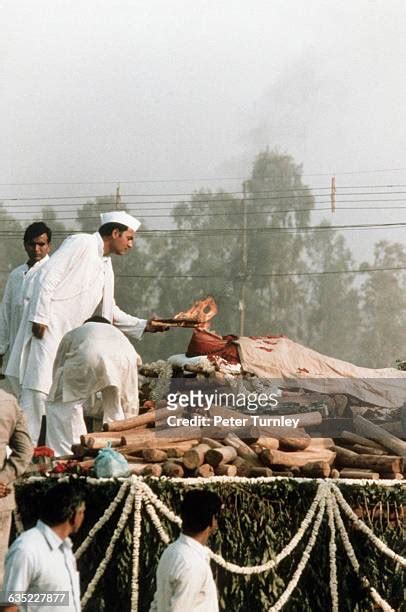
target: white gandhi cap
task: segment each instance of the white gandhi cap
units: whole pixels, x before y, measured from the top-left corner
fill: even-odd
[[[101,225],[109,223],[119,223],[126,226],[135,231],[137,231],[141,224],[141,222],[134,217],[130,215],[124,211],[117,210],[115,211],[100,214],[101,221]]]

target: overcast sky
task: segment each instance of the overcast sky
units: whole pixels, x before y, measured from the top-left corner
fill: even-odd
[[[406,88],[403,68],[406,64],[406,3],[402,0],[150,0],[2,0],[1,7],[0,46],[0,184],[0,200],[9,197],[104,193],[115,189],[100,182],[165,180],[169,182],[122,184],[122,193],[149,192],[169,193],[175,187],[186,192],[197,186],[227,187],[239,185],[225,178],[248,176],[254,156],[266,146],[291,154],[303,167],[306,182],[313,186],[328,185],[332,174],[336,174],[338,185],[406,184]],[[360,216],[349,212],[337,214],[333,222],[359,222]],[[403,211],[387,213],[388,220],[406,221]],[[401,239],[403,232],[378,232],[376,236]],[[20,185],[24,183],[90,183],[86,185]]]

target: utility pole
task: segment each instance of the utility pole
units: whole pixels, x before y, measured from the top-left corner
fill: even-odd
[[[115,206],[116,210],[117,210],[121,208],[121,201],[120,188],[120,184],[118,184],[116,189],[116,193]]]
[[[247,249],[247,204],[246,199],[248,188],[248,181],[244,181],[242,186],[243,188],[243,196],[241,201],[242,209],[242,245],[241,280],[241,291],[239,304],[240,316],[240,326],[239,335],[244,336],[246,301],[246,282],[248,258]]]

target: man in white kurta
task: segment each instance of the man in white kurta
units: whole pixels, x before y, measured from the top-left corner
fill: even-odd
[[[79,326],[97,310],[107,319],[129,336],[139,339],[145,331],[157,331],[146,319],[139,319],[120,310],[114,299],[114,277],[110,254],[122,255],[133,246],[134,235],[141,222],[121,210],[101,214],[101,226],[96,233],[69,236],[41,269],[37,277],[28,315],[21,325],[6,370],[7,375],[18,376],[22,387],[21,406],[27,413],[35,416],[43,409],[51,386],[53,364],[60,341],[67,332]],[[38,440],[39,427],[32,431],[34,444]]]
[[[47,404],[47,418],[46,445],[53,449],[58,457],[71,453],[71,445],[80,442],[80,436],[86,434],[86,428],[83,417],[83,406],[96,392],[101,392],[102,397],[104,422],[121,419],[138,414],[138,373],[137,366],[141,361],[133,346],[120,330],[101,317],[96,317],[83,325],[65,334],[59,346],[53,368],[53,383],[51,387]]]
[[[49,258],[52,234],[50,229],[44,222],[35,222],[26,228],[23,241],[28,258],[27,262],[14,269],[10,274],[6,284],[0,309],[0,364],[5,372],[8,359],[13,347],[24,313],[28,309],[36,274],[40,268]],[[21,391],[18,377],[9,377],[10,385],[16,397],[19,398]]]
[[[218,600],[216,587],[210,566],[209,551],[206,544],[210,536],[217,528],[217,516],[221,508],[221,500],[215,493],[205,490],[193,490],[187,492],[181,506],[182,528],[183,532],[178,539],[167,547],[162,555],[158,565],[156,576],[156,592],[149,612],[219,612]]]

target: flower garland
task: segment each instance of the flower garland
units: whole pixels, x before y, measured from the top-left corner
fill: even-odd
[[[314,523],[313,529],[309,540],[303,553],[302,558],[290,582],[281,596],[273,606],[272,605],[268,612],[279,612],[289,599],[291,594],[296,587],[310,557],[310,554],[313,548],[318,535],[322,519],[325,511],[326,498],[324,495],[321,500],[319,511]]]
[[[331,500],[332,502],[334,516],[340,535],[343,545],[354,571],[359,578],[362,585],[370,590],[370,595],[377,605],[379,605],[384,612],[395,612],[391,607],[370,584],[369,580],[364,576],[361,575],[360,570],[360,566],[351,543],[340,513],[337,500],[334,496]]]
[[[138,608],[139,586],[138,582],[139,568],[140,541],[141,539],[141,518],[142,490],[137,481],[132,481],[131,494],[133,495],[134,503],[134,513],[133,536],[133,550],[132,559],[133,565],[132,569],[131,590],[131,612],[137,612]]]
[[[169,536],[165,530],[155,510],[150,501],[147,501],[145,504],[146,509],[161,539],[165,544],[169,544],[170,540]]]
[[[141,489],[149,501],[153,503],[156,508],[169,520],[181,526],[182,522],[180,518],[167,507],[156,495],[145,482],[139,480],[139,485]]]
[[[88,547],[95,535],[108,521],[112,516],[120,503],[122,501],[127,490],[130,485],[130,481],[126,479],[121,486],[116,496],[109,505],[104,512],[102,516],[89,532],[88,536],[84,540],[76,551],[75,554],[76,559],[78,560]]]
[[[89,600],[91,598],[100,579],[103,575],[108,564],[111,559],[115,544],[124,528],[126,524],[134,502],[134,496],[133,492],[130,492],[124,505],[123,510],[108,547],[107,547],[104,559],[102,560],[97,569],[94,576],[88,585],[85,593],[82,598],[81,603],[82,607],[85,607]]]
[[[226,561],[219,555],[209,551],[209,557],[214,561],[225,569],[234,573],[249,575],[265,572],[278,566],[281,561],[292,553],[302,539],[310,525],[317,509],[326,495],[327,489],[326,485],[320,485],[308,512],[303,520],[297,533],[282,551],[273,559],[264,564],[250,567],[237,565]]]
[[[371,540],[378,550],[404,567],[406,567],[406,558],[396,553],[386,545],[383,541],[379,539],[365,523],[360,520],[346,501],[343,496],[339,488],[335,484],[330,484],[331,488],[338,502],[346,514],[354,523],[358,529],[366,535]]]
[[[328,521],[330,532],[329,549],[330,571],[330,589],[332,604],[332,612],[338,612],[339,608],[338,587],[337,581],[336,544],[336,536],[335,521],[333,509],[332,496],[329,494],[326,498]]]
[[[163,360],[158,360],[158,361],[145,365],[144,368],[148,368],[150,370],[158,373],[157,379],[152,379],[150,383],[151,387],[150,399],[157,401],[166,396],[170,388],[173,370],[172,364]]]

